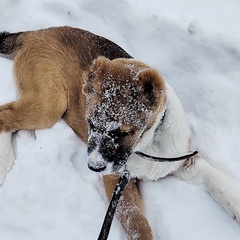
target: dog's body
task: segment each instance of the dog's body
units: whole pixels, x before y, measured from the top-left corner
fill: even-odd
[[[232,180],[216,169],[212,167],[201,157],[195,157],[183,162],[161,163],[150,162],[137,156],[134,152],[139,151],[162,157],[174,157],[182,155],[190,151],[191,134],[180,102],[172,88],[166,84],[158,72],[147,65],[132,59],[125,51],[110,41],[82,30],[65,27],[14,34],[1,33],[0,38],[0,52],[6,54],[17,51],[14,63],[14,70],[20,96],[19,100],[0,107],[0,132],[8,132],[23,129],[32,130],[50,127],[62,117],[78,136],[88,144],[89,168],[95,171],[117,171],[126,164],[133,176],[141,179],[156,180],[171,174],[188,181],[203,184],[214,198],[240,223],[240,193]],[[121,201],[118,215],[129,239],[152,239],[151,231],[147,221],[144,217],[141,201],[134,179],[132,180],[125,192]],[[108,198],[110,197],[116,181],[117,175],[111,174],[103,177]]]

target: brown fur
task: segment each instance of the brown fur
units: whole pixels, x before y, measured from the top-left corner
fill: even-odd
[[[87,82],[84,87],[84,92],[89,95],[93,91],[99,91],[100,86],[98,81],[102,81],[101,76],[96,77],[100,68],[102,72],[109,71],[109,66],[114,66],[115,71],[122,71],[121,63],[129,61],[125,59],[111,61],[107,59],[124,58],[132,57],[115,44],[108,40],[83,30],[66,27],[60,27],[8,35],[0,34],[0,52],[5,54],[18,50],[14,63],[14,72],[17,86],[19,90],[19,100],[0,106],[0,131],[13,131],[21,129],[30,130],[48,128],[52,126],[62,117],[66,122],[83,141],[87,142],[88,132],[85,113],[86,107],[86,99],[84,94],[81,94],[84,81],[82,77],[83,73]],[[129,239],[133,239],[152,240],[152,235],[148,222],[144,216],[141,200],[137,189],[135,180],[131,180],[120,202],[118,209],[118,216]],[[104,180],[106,191],[109,199],[116,183],[116,179],[115,175],[105,176]],[[155,108],[157,101],[163,101],[162,98],[154,97],[154,99],[141,99],[151,105],[151,108]],[[148,74],[150,81],[154,82],[154,76],[158,73],[149,71],[151,72],[143,72],[140,77],[145,79],[144,75]],[[91,103],[93,104],[100,100],[100,95]],[[93,60],[100,56],[106,56],[98,58],[88,70]],[[129,123],[125,123],[125,131],[129,131],[128,127]],[[137,63],[137,68],[142,67],[147,67]],[[126,79],[131,80],[129,71]],[[142,90],[142,86],[140,82],[138,87]],[[164,86],[157,86],[162,90]],[[125,76],[121,79],[125,80]]]

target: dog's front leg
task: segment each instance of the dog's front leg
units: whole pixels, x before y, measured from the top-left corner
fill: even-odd
[[[121,223],[126,234],[129,240],[152,240],[153,238],[150,226],[147,220],[144,215],[143,206],[141,198],[137,186],[137,180],[132,178],[129,182],[124,191],[119,201],[117,209],[116,214]],[[107,194],[108,199],[110,200],[114,189],[117,183],[119,178],[119,174],[110,174],[103,177],[105,189]]]
[[[234,220],[235,218],[240,224],[240,188],[234,179],[228,176],[219,170],[210,165],[206,160],[201,157],[195,158],[195,163],[189,166],[185,166],[174,174],[176,176],[182,179],[192,183],[198,184],[202,184],[207,190],[214,199],[221,204]]]
[[[8,132],[9,133],[3,132],[1,132],[0,135],[0,185],[2,185],[5,179],[6,175],[11,169],[14,164],[15,156],[12,143],[12,133]]]

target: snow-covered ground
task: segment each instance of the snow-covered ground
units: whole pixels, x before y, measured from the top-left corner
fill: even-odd
[[[155,67],[164,74],[165,78],[176,90],[182,102],[193,133],[193,150],[199,150],[200,154],[214,163],[220,164],[221,168],[235,175],[240,187],[240,125],[240,30],[240,2],[236,0],[167,0],[128,0],[67,0],[0,0],[0,31],[6,30],[11,32],[43,28],[53,26],[68,25],[86,29],[110,39],[117,43],[136,58]],[[79,239],[90,240],[97,239],[107,206],[107,202],[101,179],[97,174],[88,170],[85,161],[85,146],[64,122],[60,121],[52,129],[38,130],[35,134],[23,131],[18,132],[14,137],[17,158],[14,166],[0,190],[0,239],[5,240],[75,240]],[[155,182],[142,182],[140,186],[147,216],[157,240],[227,240],[240,240],[240,226],[201,188],[169,177]],[[0,104],[16,99],[16,91],[11,71],[12,60],[0,57]],[[115,220],[109,236],[109,240],[122,240],[127,239],[117,220]]]

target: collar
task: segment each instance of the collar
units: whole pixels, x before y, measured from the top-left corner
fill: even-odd
[[[167,108],[165,108],[163,115],[158,124],[154,132],[155,135],[164,121],[165,117],[167,113]]]

